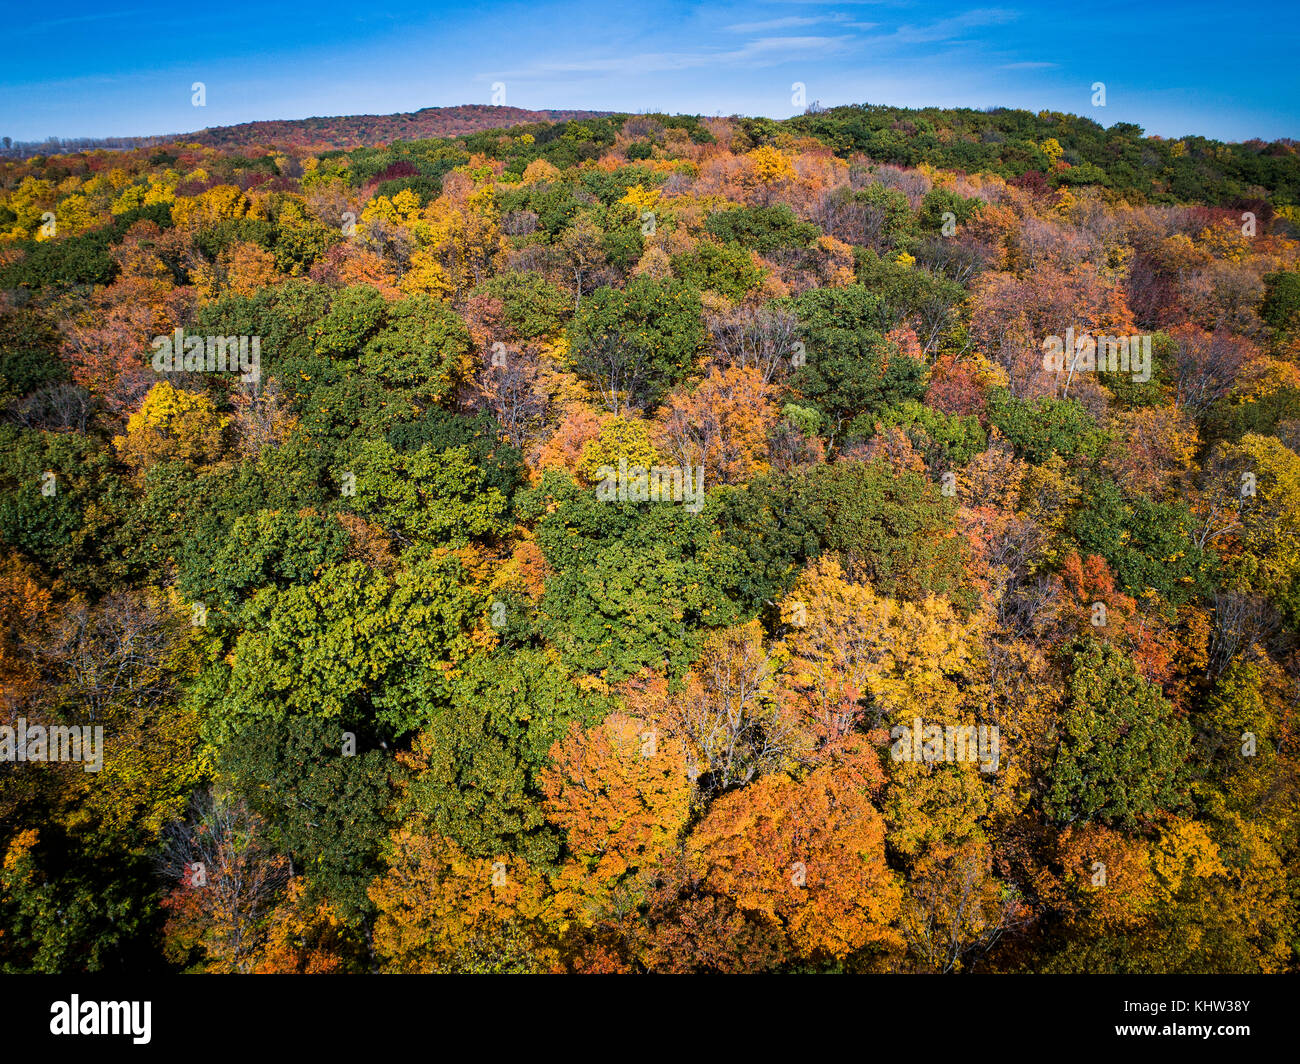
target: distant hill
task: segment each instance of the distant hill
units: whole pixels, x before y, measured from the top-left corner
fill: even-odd
[[[614,112],[582,110],[529,110],[516,107],[471,104],[445,107],[428,107],[415,112],[380,115],[355,115],[260,121],[208,128],[200,131],[144,137],[64,138],[52,137],[44,141],[14,142],[5,137],[0,146],[0,158],[24,159],[33,156],[105,149],[126,150],[176,142],[197,143],[210,147],[235,148],[269,145],[318,149],[336,148],[347,149],[401,141],[464,135],[484,130],[537,122],[557,122],[600,117]]]
[[[353,148],[397,141],[459,136],[487,129],[505,128],[531,122],[556,122],[599,117],[611,113],[585,110],[529,110],[516,107],[472,104],[446,107],[430,107],[413,112],[382,115],[357,115],[249,122],[231,126],[215,127],[170,139],[191,141],[214,147],[235,147],[265,144],[319,148]]]

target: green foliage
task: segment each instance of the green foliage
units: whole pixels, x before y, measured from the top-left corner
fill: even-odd
[[[315,331],[315,350],[317,354],[336,357],[355,356],[369,338],[375,335],[387,313],[387,302],[378,290],[368,285],[355,285],[344,289],[332,300],[328,313],[317,323]]]
[[[623,289],[601,287],[584,300],[569,330],[573,370],[599,385],[625,393],[632,405],[654,404],[688,372],[704,341],[700,299],[697,290],[676,280],[661,282],[635,276]]]
[[[572,722],[584,727],[601,718],[606,710],[603,699],[582,693],[552,653],[524,649],[505,654],[499,652],[472,658],[454,682],[450,704],[437,712],[422,740],[421,750],[428,762],[407,791],[410,808],[436,831],[453,839],[474,857],[495,858],[504,853],[515,853],[531,862],[553,862],[559,853],[559,838],[544,821],[537,778],[552,745],[566,735]]]
[[[19,244],[26,252],[22,258],[0,268],[0,288],[39,288],[51,285],[101,285],[110,283],[117,274],[117,265],[107,250],[112,233],[111,228],[98,230],[78,236]]]
[[[343,497],[344,506],[376,522],[401,541],[463,545],[470,539],[498,537],[508,529],[509,501],[498,488],[488,486],[484,470],[474,462],[469,450],[463,446],[440,450],[428,444],[412,451],[397,452],[387,440],[365,440],[349,461],[349,468],[335,470],[340,483],[349,471],[355,478],[355,495]]]
[[[847,192],[844,196],[845,205],[854,204],[865,208],[880,219],[879,244],[884,247],[896,247],[911,233],[914,219],[907,196],[901,190],[888,187],[882,183],[874,182],[861,189]]]
[[[923,343],[946,345],[954,342],[960,322],[960,312],[966,300],[966,291],[960,284],[915,266],[905,267],[892,258],[883,258],[870,249],[856,248],[855,253],[855,273],[858,283],[871,292],[879,302],[875,323],[880,332],[889,332],[910,322],[915,322]]]
[[[283,588],[312,582],[327,569],[344,561],[348,550],[349,536],[336,519],[307,510],[296,514],[273,510],[260,510],[253,514],[236,516],[228,532],[219,536],[208,570],[190,568],[206,560],[203,554],[185,554],[178,582],[192,601],[202,601],[209,607],[233,611],[241,599],[265,587]]]
[[[1067,532],[1079,546],[1080,555],[1097,554],[1106,560],[1126,592],[1141,599],[1154,592],[1168,605],[1179,606],[1205,596],[1214,586],[1217,564],[1216,556],[1194,545],[1195,524],[1185,502],[1157,502],[1143,495],[1127,498],[1113,481],[1098,477],[1085,482],[1082,507],[1068,521]]]
[[[503,322],[514,338],[526,341],[555,337],[563,327],[571,311],[570,299],[540,274],[528,271],[510,271],[495,276],[477,288],[474,292],[488,295],[501,301]]]
[[[737,303],[761,284],[763,275],[761,270],[754,264],[748,252],[736,245],[723,245],[703,240],[691,251],[673,257],[671,263],[674,274],[687,284],[701,291],[713,291]]]
[[[877,297],[859,284],[842,288],[817,288],[784,303],[798,315],[807,363],[792,376],[791,387],[810,405],[822,412],[834,433],[856,416],[873,414],[894,403],[907,399],[919,399],[924,391],[924,365],[915,359],[899,355],[878,328],[880,303]]]
[[[1214,404],[1206,414],[1204,434],[1207,441],[1238,441],[1249,435],[1275,435],[1284,423],[1300,419],[1300,388],[1285,385],[1241,403],[1227,399]]]
[[[883,593],[908,598],[922,598],[928,594],[948,595],[961,605],[972,606],[975,599],[963,586],[965,580],[960,542],[952,533],[955,506],[924,475],[909,472],[896,475],[887,463],[838,462],[797,473],[760,478],[724,497],[720,519],[724,539],[745,555],[742,607],[757,611],[762,603],[779,597],[802,566],[825,551],[835,553],[853,578],[869,583]]]
[[[404,392],[417,402],[439,402],[446,398],[455,384],[462,379],[473,345],[467,328],[459,316],[447,305],[427,295],[416,295],[392,304],[388,309],[384,324],[366,344],[360,360],[361,369],[391,389]]]
[[[0,403],[10,403],[40,388],[65,381],[68,376],[67,368],[58,357],[59,334],[47,317],[33,308],[0,308]]]
[[[537,517],[536,538],[554,572],[541,601],[541,629],[575,672],[599,673],[610,683],[627,677],[645,667],[680,675],[693,658],[707,629],[735,622],[740,575],[738,549],[712,534],[716,511],[710,499],[697,515],[686,511],[682,503],[627,503],[598,501],[594,492],[581,491],[565,474],[548,472],[541,485],[520,502],[521,515]]]
[[[40,432],[0,424],[0,540],[80,588],[100,590],[139,575],[140,556],[126,519],[134,503],[129,488],[118,475],[110,453],[91,437],[75,433]]]
[[[606,206],[611,206],[626,195],[628,189],[637,186],[653,188],[663,183],[666,176],[648,167],[637,165],[629,165],[610,171],[598,169],[583,169],[578,176],[579,186]]]
[[[160,925],[156,876],[146,857],[137,853],[88,854],[51,824],[42,830],[41,846],[0,869],[0,925],[7,931],[0,939],[0,972],[58,974],[86,972],[137,972],[152,965],[150,944]]]
[[[1300,271],[1278,271],[1265,277],[1266,292],[1260,316],[1269,326],[1283,336],[1292,337],[1300,330]]]
[[[782,408],[782,417],[788,421],[804,436],[808,438],[816,437],[822,429],[822,417],[817,410],[792,403],[785,403]]]
[[[787,204],[772,206],[744,207],[719,211],[710,215],[706,223],[706,229],[724,243],[734,243],[765,255],[780,248],[808,248],[821,234],[815,225],[800,221]]]
[[[204,594],[214,593],[217,558],[233,525],[239,518],[254,514],[270,505],[268,485],[255,468],[220,465],[197,473],[182,462],[160,462],[146,473],[143,496],[139,503],[139,519],[143,529],[141,549],[144,560],[154,572],[176,567],[179,589],[192,601],[204,601]]]
[[[956,226],[965,226],[982,208],[982,201],[963,197],[948,189],[935,187],[924,195],[918,214],[917,226],[920,231],[934,234],[953,235],[945,232],[945,214],[952,214],[952,224]]]
[[[1006,388],[996,387],[989,391],[987,409],[988,422],[1000,431],[1016,448],[1018,455],[1035,464],[1046,461],[1053,453],[1068,459],[1079,458],[1092,459],[1098,456],[1106,438],[1082,405],[1071,399],[1062,400],[1042,395],[1030,402],[1015,398]]]
[[[410,396],[390,390],[372,375],[347,372],[318,363],[299,364],[300,384],[312,390],[296,397],[296,410],[299,420],[298,430],[281,451],[293,451],[291,462],[287,454],[279,464],[292,476],[300,479],[309,469],[312,479],[326,475],[323,467],[354,448],[357,441],[381,438],[395,424],[413,420],[424,411]],[[295,472],[295,463],[302,467]]]
[[[483,412],[474,417],[455,414],[433,407],[419,420],[396,425],[389,432],[387,438],[395,450],[403,452],[417,450],[426,445],[439,452],[461,447],[482,474],[484,488],[497,490],[508,500],[526,480],[526,468],[519,450],[502,441],[501,427],[491,415]]]
[[[419,727],[449,695],[449,670],[475,651],[471,634],[487,610],[484,595],[468,583],[459,561],[452,557],[411,555],[406,567],[390,577],[354,561],[328,570],[311,585],[263,589],[248,603],[243,620],[246,626],[235,640],[231,655],[210,665],[194,689],[204,733],[220,745],[252,722],[306,717],[323,721],[350,722],[382,734],[401,734]]]
[[[275,225],[267,219],[245,217],[222,219],[198,231],[194,239],[195,246],[210,259],[214,259],[237,243],[244,242],[256,244],[269,250],[275,243]]]
[[[906,400],[883,411],[878,420],[881,425],[903,427],[914,445],[923,453],[932,467],[963,465],[987,447],[987,436],[978,419],[971,415],[950,415],[926,406],[915,400]],[[870,428],[856,421],[847,435],[870,436]]]
[[[292,389],[303,382],[292,369],[297,361],[315,354],[318,323],[329,313],[333,290],[301,279],[293,279],[282,284],[261,289],[251,296],[227,295],[199,309],[196,315],[195,334],[261,336],[263,376],[279,375],[285,385]]]
[[[503,192],[499,198],[500,208],[503,213],[510,211],[530,211],[537,215],[539,231],[547,238],[553,240],[566,228],[582,208],[583,204],[568,184],[556,182],[535,184]],[[517,172],[522,173],[524,167],[521,163]]]
[[[1061,822],[1095,822],[1129,828],[1161,811],[1177,811],[1185,799],[1184,768],[1190,741],[1190,727],[1176,716],[1158,688],[1141,678],[1131,660],[1109,644],[1088,642],[1070,652],[1066,694],[1055,758],[1048,770],[1043,805],[1048,815]]]
[[[220,747],[219,771],[269,827],[276,850],[290,854],[307,879],[312,900],[329,901],[346,920],[357,921],[372,909],[365,890],[379,870],[379,852],[392,828],[396,781],[405,775],[399,764],[356,725],[349,734],[347,725],[303,716],[276,720],[255,720]],[[344,748],[350,733],[352,745]]]
[[[1067,186],[1075,186],[1095,184],[1105,184],[1107,180],[1106,171],[1100,167],[1089,162],[1084,162],[1066,169],[1055,176],[1060,185]]]
[[[49,286],[106,285],[117,277],[118,268],[109,251],[110,246],[120,241],[131,225],[140,220],[149,220],[163,228],[171,227],[170,207],[164,203],[134,209],[119,216],[109,225],[73,237],[59,237],[42,241],[21,241],[15,245],[25,253],[17,260],[0,267],[0,288],[39,289]]]

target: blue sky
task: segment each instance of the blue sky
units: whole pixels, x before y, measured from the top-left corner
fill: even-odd
[[[1199,2],[1000,3],[983,6],[880,0],[828,3],[811,0],[700,4],[675,0],[529,0],[492,3],[340,3],[324,0],[308,5],[242,2],[186,6],[125,0],[121,12],[95,4],[62,2],[47,15],[31,4],[9,15],[4,65],[0,68],[0,134],[27,141],[56,136],[153,135],[261,119],[408,111],[428,106],[491,102],[493,83],[505,83],[505,103],[523,107],[788,116],[795,113],[791,85],[802,82],[809,102],[1051,109],[1089,115],[1105,125],[1127,120],[1164,137],[1195,133],[1226,139],[1300,137],[1300,15],[1294,1],[1240,7]],[[206,84],[206,107],[191,106],[191,84]],[[1106,83],[1106,107],[1092,106],[1092,84]]]

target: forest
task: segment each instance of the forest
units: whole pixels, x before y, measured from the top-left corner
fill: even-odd
[[[421,973],[1285,973],[1300,966],[1300,158],[1297,142],[1169,140],[1063,113],[860,106],[769,119],[616,113],[427,137],[395,119],[305,120],[132,148],[0,158],[0,972]]]

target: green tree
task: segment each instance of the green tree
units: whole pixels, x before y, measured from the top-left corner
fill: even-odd
[[[392,389],[404,391],[419,403],[442,402],[466,375],[473,347],[468,328],[448,305],[422,293],[389,306],[384,324],[365,345],[360,360],[361,369]]]
[[[1109,644],[1090,641],[1071,649],[1065,703],[1056,735],[1056,755],[1047,770],[1043,800],[1044,812],[1059,822],[1092,821],[1130,829],[1161,811],[1177,809],[1186,799],[1185,772],[1190,740],[1190,726],[1176,715],[1157,687],[1142,678],[1129,658]]]
[[[335,722],[355,721],[378,733],[399,734],[417,728],[448,695],[451,669],[476,651],[475,628],[481,628],[488,608],[485,593],[470,585],[457,558],[407,554],[407,566],[391,577],[353,561],[328,570],[315,582],[286,589],[263,589],[246,605],[244,624],[229,653],[209,665],[194,690],[205,734],[219,744],[253,721],[305,717]]]
[[[586,299],[575,316],[569,335],[572,366],[577,373],[598,387],[608,407],[616,413],[631,406],[653,405],[691,369],[704,339],[699,292],[677,280],[662,282],[636,276],[623,290],[603,286]]]
[[[553,571],[541,600],[541,628],[574,671],[601,674],[611,683],[645,668],[681,674],[693,659],[704,631],[736,620],[735,600],[740,587],[739,551],[712,533],[716,510],[709,499],[700,513],[688,513],[680,502],[601,502],[592,491],[581,491],[566,474],[551,471],[521,505],[522,514],[541,516],[536,527],[537,541]]]
[[[274,848],[290,855],[310,886],[309,898],[326,899],[347,919],[356,920],[371,910],[366,888],[380,870],[379,853],[392,828],[395,802],[394,783],[405,774],[396,759],[358,725],[297,716],[278,720],[257,720],[222,744],[218,751],[218,768],[269,827]]]
[[[996,387],[990,390],[987,409],[989,422],[1003,434],[1026,460],[1034,464],[1043,463],[1055,452],[1068,460],[1075,457],[1092,458],[1098,457],[1106,437],[1084,408],[1075,400],[1040,396],[1031,402],[1015,398],[1006,388]]]
[[[1214,553],[1197,548],[1193,518],[1185,502],[1156,502],[1143,495],[1127,497],[1113,481],[1099,475],[1087,479],[1083,493],[1084,504],[1067,522],[1067,532],[1079,546],[1080,556],[1093,554],[1103,556],[1128,593],[1141,599],[1155,592],[1169,605],[1179,606],[1206,596],[1214,586],[1218,565]]]
[[[500,536],[508,529],[509,501],[498,488],[488,486],[485,471],[473,461],[467,448],[457,447],[441,451],[428,444],[409,452],[398,452],[385,440],[365,440],[348,463],[349,468],[336,470],[336,476],[341,482],[349,472],[355,477],[355,494],[341,500],[350,510],[374,520],[404,542],[448,542],[461,545],[471,539]]]
[[[807,222],[801,222],[790,207],[784,204],[772,206],[744,207],[719,211],[709,215],[705,228],[724,243],[733,243],[765,255],[780,248],[808,248],[820,234],[816,226]]]
[[[737,245],[718,244],[710,241],[701,241],[695,249],[673,257],[671,263],[674,274],[699,291],[712,291],[734,302],[741,301],[762,283],[763,273],[753,262],[748,252]]]
[[[786,303],[799,317],[804,363],[791,378],[791,387],[824,415],[833,437],[854,417],[873,414],[893,403],[908,399],[920,399],[924,391],[925,365],[914,359],[900,354],[878,329],[880,300],[860,284],[839,288],[816,288]]]
[[[742,491],[728,492],[721,502],[722,537],[742,551],[748,562],[742,567],[744,602],[754,608],[785,590],[797,571],[824,551],[836,553],[851,576],[891,596],[918,599],[930,594],[948,595],[966,607],[975,603],[966,587],[961,541],[954,533],[955,506],[922,473],[896,473],[887,462],[839,462],[789,474],[757,478]]]
[[[425,819],[435,831],[456,841],[470,856],[492,858],[509,851],[533,863],[554,861],[558,855],[559,836],[545,824],[538,779],[552,745],[567,734],[571,722],[586,726],[604,714],[604,699],[581,692],[553,651],[527,649],[482,655],[470,660],[453,683],[450,703],[438,710],[414,746],[418,773],[408,789],[409,810]]]

